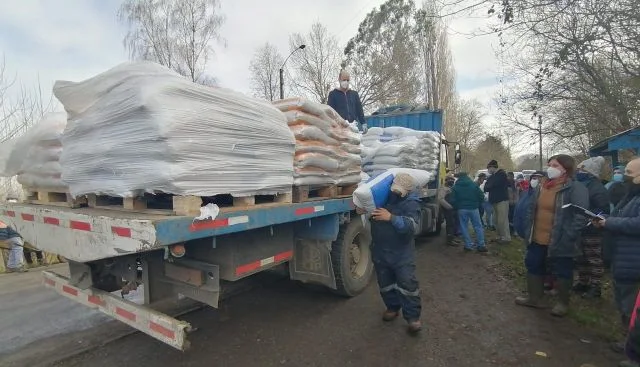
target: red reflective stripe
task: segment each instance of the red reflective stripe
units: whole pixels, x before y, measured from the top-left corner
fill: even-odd
[[[71,220],[70,223],[70,228],[73,229],[87,231],[91,231],[91,224],[87,222],[83,222]]]
[[[212,220],[206,221],[201,221],[194,223],[190,226],[190,230],[191,232],[203,230],[208,229],[213,229],[223,227],[225,227],[229,225],[229,221],[226,217],[221,219]]]
[[[45,224],[49,224],[58,226],[60,225],[60,221],[58,218],[50,217],[45,217],[44,216],[43,221]]]
[[[283,253],[275,255],[274,257],[274,261],[277,262],[278,262],[291,259],[293,256],[293,251],[288,251]]]
[[[112,226],[112,232],[118,236],[122,237],[126,237],[130,238],[131,236],[131,230],[130,228],[118,227]]]
[[[21,213],[21,218],[26,221],[34,221],[34,215],[31,214]]]
[[[248,264],[242,265],[236,268],[236,276],[237,276],[251,272],[256,270],[260,268],[261,266],[261,261],[259,260]]]
[[[51,280],[52,279],[45,278],[44,280],[45,284],[46,284],[52,287],[55,287],[55,281]]]
[[[76,290],[76,289],[66,285],[63,285],[63,291],[71,295],[76,296],[78,295],[78,290]]]
[[[173,339],[175,338],[175,332],[172,330],[152,321],[148,324],[151,330],[163,335],[168,338]]]
[[[312,207],[309,207],[299,208],[295,210],[295,215],[306,215],[315,213],[315,209],[312,205]]]
[[[16,215],[15,211],[5,211],[6,215],[11,217],[15,217]]]
[[[119,307],[116,307],[116,314],[122,317],[131,321],[136,321],[136,316],[135,314],[131,312],[126,310]]]
[[[105,303],[100,297],[93,295],[89,295],[88,298],[88,302],[99,306],[103,306]]]

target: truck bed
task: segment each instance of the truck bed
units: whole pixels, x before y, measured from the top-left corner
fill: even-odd
[[[95,208],[76,208],[18,203],[6,203],[0,206],[0,219],[16,229],[26,241],[42,250],[61,255],[71,260],[85,262],[157,249],[169,245],[196,239],[232,233],[331,214],[351,211],[354,207],[350,196],[334,199],[318,200],[301,203],[269,203],[245,208],[239,207],[223,208],[215,220],[195,221],[193,217],[163,215],[161,212],[133,211],[124,211]]]

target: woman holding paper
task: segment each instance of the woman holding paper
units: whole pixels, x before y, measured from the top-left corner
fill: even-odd
[[[527,244],[527,250],[525,258],[525,265],[527,269],[527,282],[528,296],[518,297],[515,301],[518,305],[537,308],[544,308],[542,300],[544,292],[544,285],[543,280],[546,273],[546,264],[550,263],[552,272],[558,279],[558,301],[551,311],[552,315],[560,317],[565,316],[568,312],[569,301],[573,278],[573,265],[574,257],[580,254],[577,246],[581,230],[587,222],[585,218],[576,211],[561,208],[566,204],[572,204],[583,207],[589,207],[589,196],[588,191],[584,185],[574,180],[576,168],[576,161],[570,156],[561,154],[551,157],[548,162],[547,179],[534,193],[534,200],[523,210],[525,227],[524,238]]]

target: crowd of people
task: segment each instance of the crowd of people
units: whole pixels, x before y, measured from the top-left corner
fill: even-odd
[[[456,245],[457,236],[461,236],[465,251],[486,252],[485,230],[496,230],[498,244],[510,244],[512,236],[520,237],[526,245],[525,265],[527,272],[527,295],[514,299],[517,305],[540,309],[547,308],[545,294],[555,295],[555,302],[550,311],[553,316],[563,317],[569,312],[571,292],[587,299],[601,298],[603,277],[606,268],[610,267],[613,280],[616,305],[621,317],[621,322],[628,334],[626,343],[613,343],[612,348],[620,353],[626,349],[629,360],[621,362],[619,366],[640,366],[640,320],[635,314],[640,304],[640,158],[632,160],[624,167],[614,167],[611,180],[602,180],[606,161],[603,157],[592,157],[578,164],[573,157],[561,154],[549,158],[546,172],[536,171],[528,179],[500,169],[495,159],[487,165],[488,174],[479,174],[474,184],[465,172],[448,176],[440,203],[445,215],[448,245]],[[475,243],[468,231],[471,227],[475,233]]]

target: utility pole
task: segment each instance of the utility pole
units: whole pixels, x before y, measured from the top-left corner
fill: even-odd
[[[538,114],[538,124],[539,144],[539,170],[542,171],[543,169],[543,158],[542,154],[543,150],[542,135],[542,116]]]

